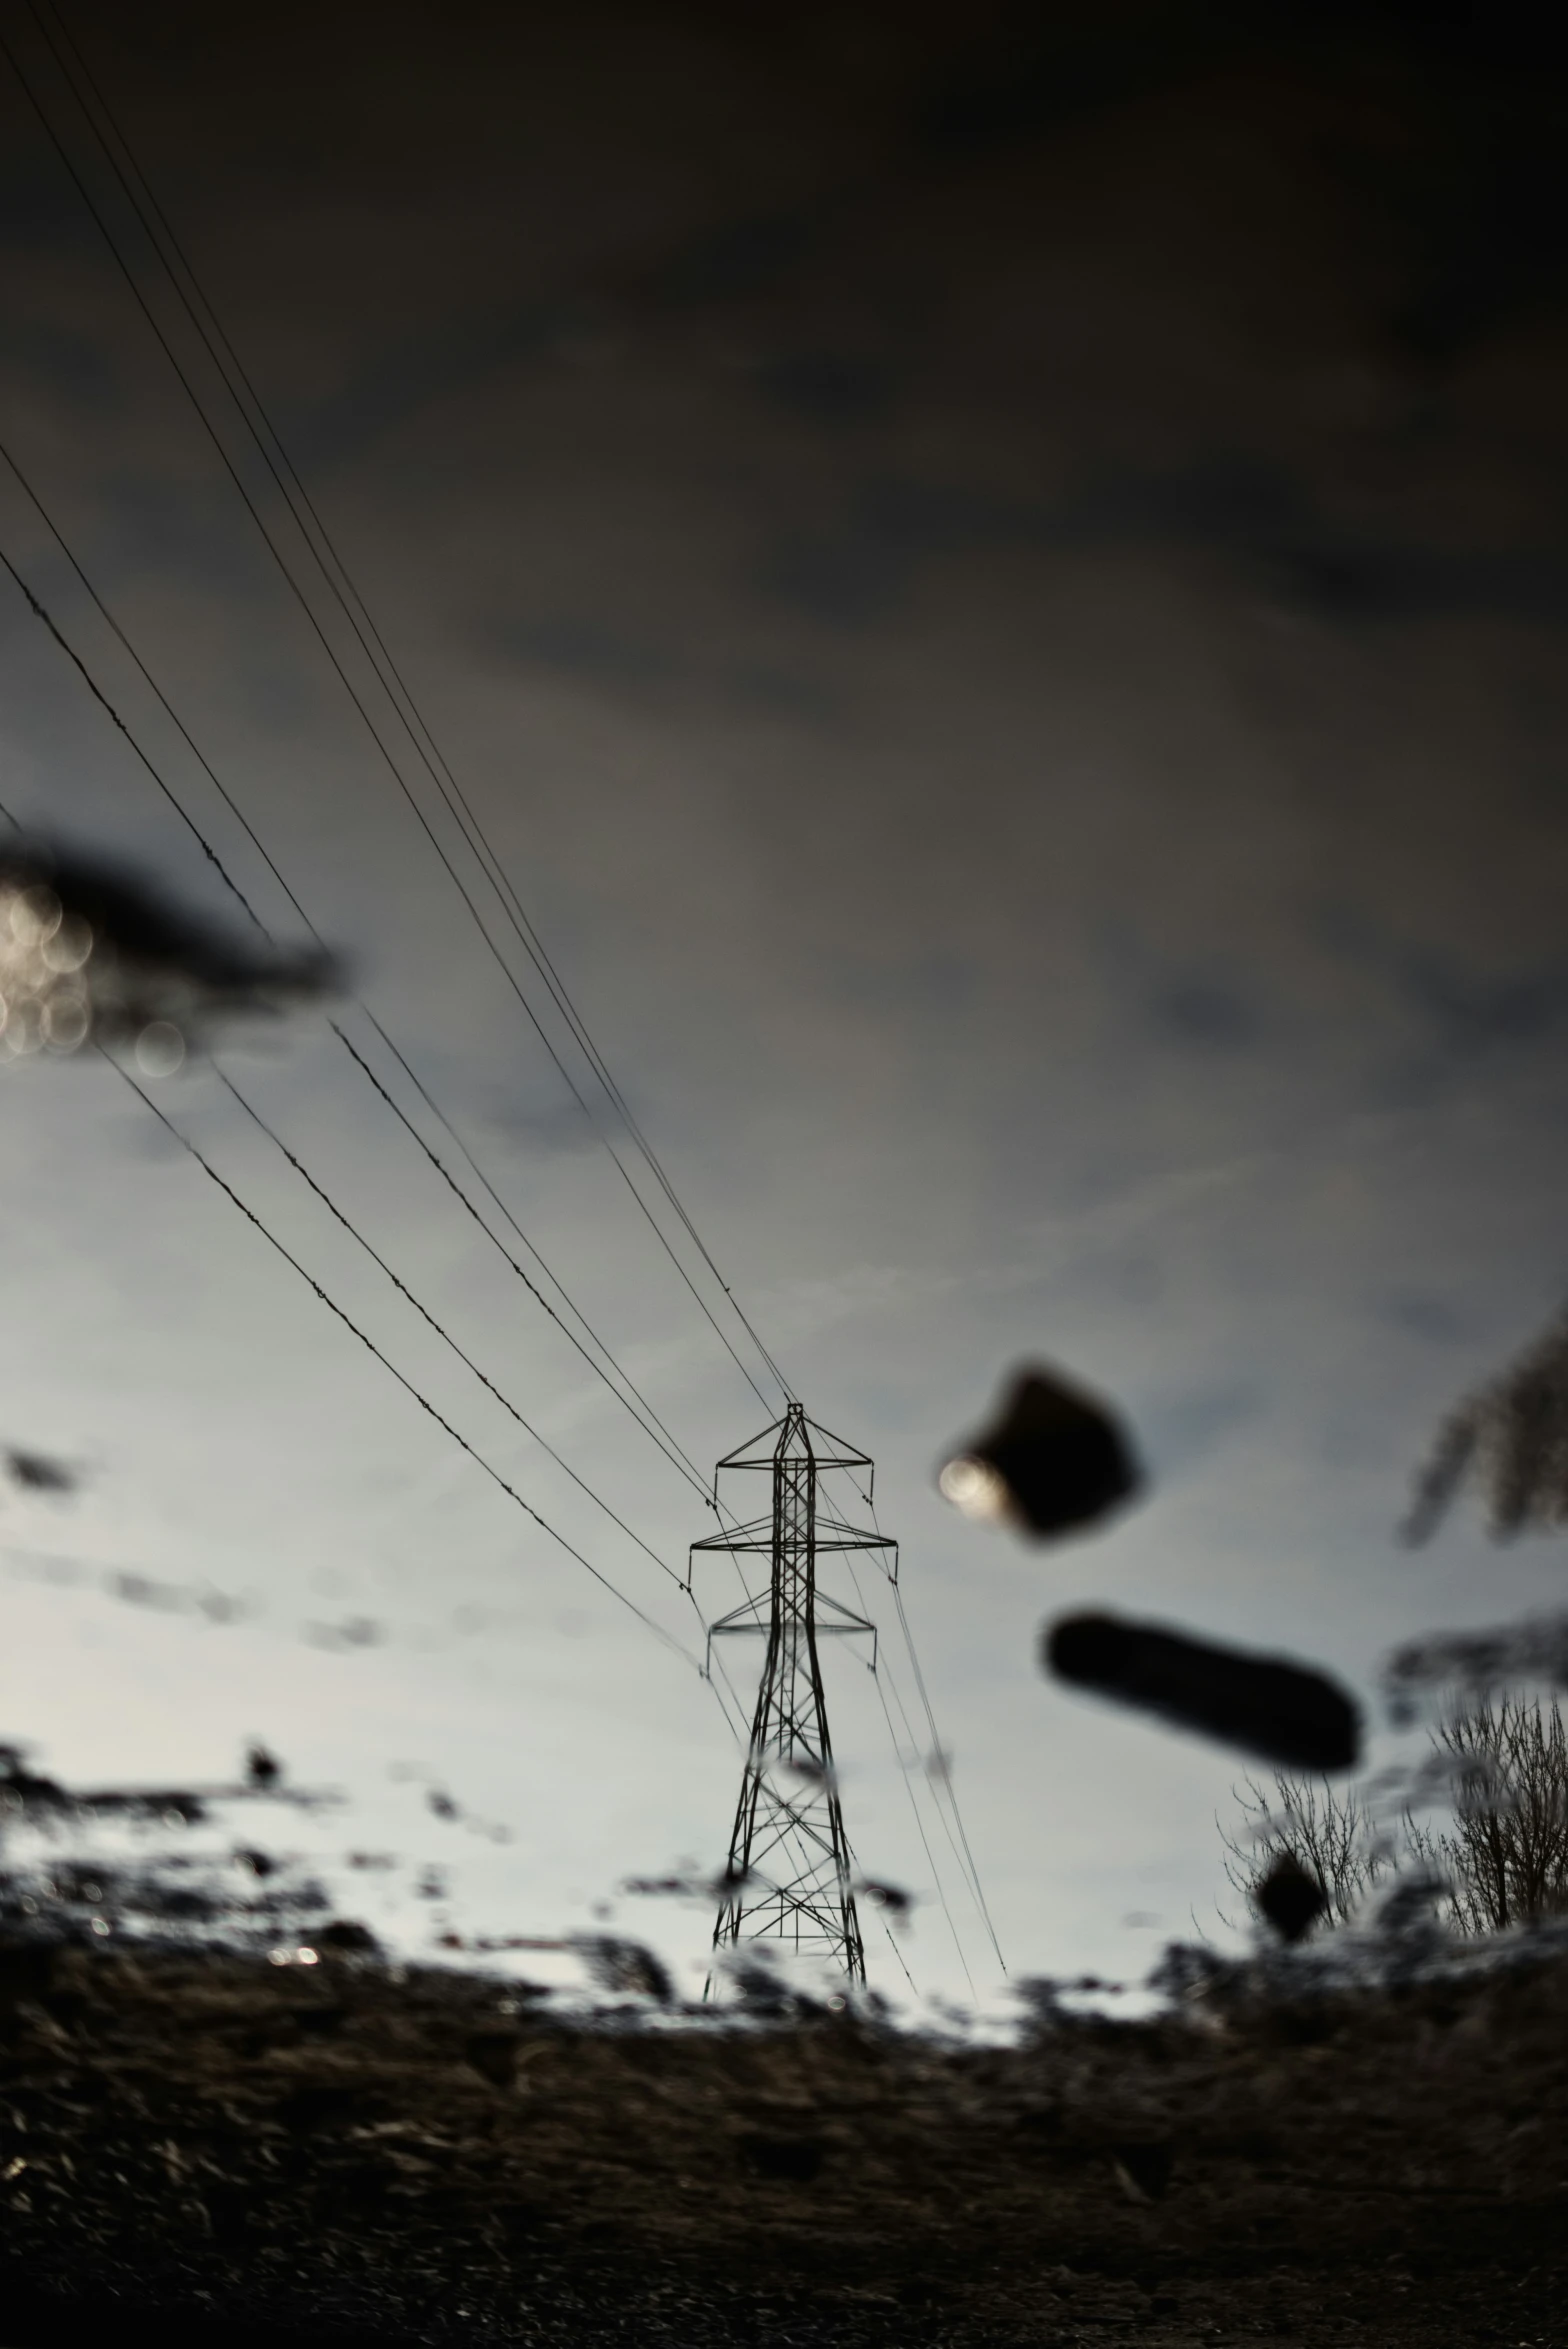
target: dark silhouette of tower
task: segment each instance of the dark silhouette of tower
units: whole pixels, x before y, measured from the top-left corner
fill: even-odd
[[[766,1634],[766,1650],[714,1937],[715,1950],[749,1940],[768,1941],[836,1963],[853,1982],[865,1980],[864,1954],[853,1889],[852,1862],[836,1785],[818,1645],[823,1635],[876,1634],[872,1624],[817,1588],[817,1561],[822,1552],[895,1549],[891,1539],[850,1524],[831,1507],[819,1483],[824,1470],[872,1471],[871,1461],[807,1419],[800,1404],[791,1401],[783,1418],[717,1464],[714,1496],[721,1503],[720,1476],[729,1471],[767,1471],[771,1477],[771,1512],[694,1544],[692,1553],[728,1551],[738,1558],[767,1554],[771,1564],[770,1593],[751,1595],[710,1627],[711,1640],[746,1633]]]

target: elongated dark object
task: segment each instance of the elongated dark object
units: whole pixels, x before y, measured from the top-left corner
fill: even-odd
[[[1333,1772],[1354,1767],[1360,1751],[1360,1715],[1354,1701],[1324,1674],[1279,1657],[1254,1655],[1156,1626],[1096,1611],[1059,1618],[1042,1639],[1042,1664],[1057,1678],[1143,1710],[1287,1769]]]

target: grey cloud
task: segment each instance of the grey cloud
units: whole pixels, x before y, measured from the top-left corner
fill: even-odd
[[[1137,1407],[1138,1424],[1157,1477],[1204,1463],[1231,1433],[1261,1417],[1262,1401],[1257,1381],[1222,1380],[1196,1384],[1190,1389]]]
[[[1409,995],[1437,1031],[1443,1047],[1457,1054],[1539,1042],[1568,1019],[1568,967],[1495,977],[1462,971],[1451,958],[1432,953],[1407,958]]]
[[[1151,1004],[1155,1019],[1180,1041],[1215,1050],[1235,1050],[1248,1048],[1260,1040],[1265,1029],[1254,997],[1241,985],[1217,978],[1195,975],[1177,979],[1154,995]]]
[[[99,486],[107,521],[96,546],[87,547],[82,560],[108,600],[122,583],[161,574],[186,582],[197,580],[203,592],[255,604],[287,593],[263,545],[245,527],[246,519],[226,480],[209,477],[197,484],[143,467],[119,466],[106,475]],[[200,440],[200,430],[189,410],[181,419]]]
[[[1396,1328],[1426,1342],[1444,1345],[1472,1337],[1474,1333],[1471,1319],[1441,1295],[1421,1290],[1400,1290],[1389,1293],[1381,1302],[1382,1316]]]
[[[1235,31],[1237,19],[1222,8],[1211,9],[1195,22],[1191,13],[1155,7],[1131,28],[1112,20],[1073,28],[1047,23],[1026,12],[1008,12],[999,30],[988,31],[945,60],[918,104],[914,128],[919,146],[942,159],[971,160],[1047,137],[1148,94],[1199,69]]]
[[[279,425],[302,470],[327,467],[362,456],[368,443],[441,398],[469,390],[504,367],[542,355],[577,321],[578,307],[571,299],[530,297],[463,318],[442,318],[360,363],[334,393],[310,405],[298,400],[283,407]]]
[[[87,241],[79,199],[63,172],[53,167],[53,159],[42,150],[42,133],[38,153],[28,156],[20,147],[6,149],[0,165],[0,241],[25,254],[35,254],[43,247],[81,248]]]
[[[875,956],[842,950],[825,958],[825,967],[837,997],[922,1023],[968,1012],[983,977],[978,965],[972,958],[939,946],[923,953]]]
[[[829,224],[829,211],[817,206],[797,212],[726,222],[698,233],[668,255],[630,274],[609,302],[595,293],[592,279],[441,319],[362,359],[334,393],[312,404],[297,401],[283,413],[283,429],[299,461],[313,468],[361,456],[368,443],[443,398],[468,392],[510,367],[548,357],[607,323],[629,327],[665,311],[716,304],[766,289],[815,250]],[[783,383],[808,398],[804,380],[785,361]]]
[[[1391,250],[1403,253],[1407,281],[1388,323],[1413,358],[1443,366],[1515,319],[1568,297],[1568,201],[1557,77],[1562,63],[1562,31],[1550,12],[1521,6],[1450,9],[1351,6],[1280,12],[1264,23],[1253,11],[1219,5],[1197,13],[1155,5],[1125,19],[1071,28],[1012,12],[942,63],[916,110],[916,146],[945,163],[974,163],[1062,133],[1225,67],[1297,66],[1354,74],[1368,63],[1403,63],[1407,129],[1399,143],[1335,139],[1321,156],[1359,204],[1380,206]]]
[[[1284,549],[1266,561],[1277,574],[1283,599],[1328,619],[1351,623],[1397,622],[1470,617],[1552,625],[1568,618],[1568,546],[1488,550],[1451,550],[1372,543],[1325,533],[1315,542]]]
[[[813,422],[832,427],[858,426],[882,420],[893,405],[896,391],[896,375],[889,362],[832,350],[803,350],[778,356],[763,365],[758,378],[766,395],[779,405]]]
[[[819,725],[828,724],[843,714],[844,697],[825,682],[780,664],[761,662],[736,662],[719,672],[719,689],[738,704],[769,714]]]
[[[507,664],[520,663],[611,692],[638,694],[663,686],[709,692],[738,708],[821,727],[843,714],[844,696],[826,682],[780,662],[735,660],[713,665],[586,614],[561,612],[523,620],[479,619],[473,630],[474,642]]]
[[[1304,475],[1281,465],[1218,456],[1164,469],[1124,468],[1091,472],[1053,502],[1002,498],[958,484],[886,476],[861,482],[836,523],[776,539],[758,565],[757,583],[766,597],[794,606],[831,625],[858,627],[889,616],[909,593],[922,567],[945,559],[1019,547],[1057,556],[1124,547],[1212,553],[1228,558],[1251,590],[1343,624],[1477,617],[1552,623],[1568,616],[1568,544],[1554,543],[1466,549],[1374,538],[1322,512]]]
[[[1279,973],[1276,967],[1267,974],[1236,957],[1224,961],[1208,956],[1183,962],[1172,959],[1118,921],[1105,926],[1100,948],[1110,976],[1138,1025],[1153,1032],[1158,1041],[1214,1054],[1245,1052],[1278,1034],[1279,1020],[1276,1005],[1265,1001],[1265,987],[1278,991]]]
[[[542,1092],[540,1080],[478,1068],[472,1061],[449,1050],[427,1045],[419,1056],[420,1072],[459,1127],[470,1133],[475,1126],[535,1157],[554,1157],[582,1153],[598,1147],[598,1131],[561,1085]]]
[[[540,1109],[514,1103],[493,1092],[477,1112],[490,1129],[521,1145],[529,1155],[553,1157],[588,1153],[598,1146],[598,1132],[571,1100]]]
[[[872,535],[846,531],[834,534],[790,535],[777,539],[760,560],[754,582],[764,596],[832,627],[856,628],[885,617],[897,606],[907,588],[910,565]]]
[[[492,646],[512,659],[548,668],[565,675],[622,688],[643,688],[668,681],[676,675],[677,663],[668,650],[584,615],[560,614],[507,623],[486,622],[483,633]]]
[[[1416,1022],[1429,1048],[1445,1061],[1467,1060],[1481,1054],[1542,1043],[1568,1021],[1568,960],[1558,960],[1528,969],[1482,968],[1459,952],[1378,933],[1360,916],[1341,906],[1320,917],[1319,933],[1332,950],[1380,981],[1399,1007]]]
[[[46,387],[51,399],[90,414],[101,414],[115,407],[122,393],[121,375],[99,337],[40,318],[27,318],[13,306],[0,320],[0,367],[15,369]]]
[[[815,205],[731,219],[695,234],[665,262],[651,281],[655,297],[666,304],[712,304],[770,290],[818,248],[831,223],[832,207]]]

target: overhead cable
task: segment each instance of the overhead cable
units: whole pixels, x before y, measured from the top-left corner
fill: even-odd
[[[521,1496],[354,1321],[215,1168],[193,1141],[172,1121],[122,1064],[100,1046],[103,1057],[170,1135],[331,1312],[435,1423],[472,1459],[507,1498],[547,1534],[665,1646],[702,1675],[702,1661],[644,1611]]]
[[[572,1480],[641,1548],[646,1552],[669,1578],[678,1584],[695,1606],[689,1587],[624,1522],[575,1472],[507,1399],[488,1377],[477,1366],[371,1245],[366,1241],[351,1221],[337,1206],[322,1186],[309,1173],[300,1161],[283,1143],[240,1092],[230,1077],[215,1065],[215,1071],[239,1104],[289,1161],[296,1171],[342,1226],[350,1232],[357,1242],[374,1260],[402,1294],[503,1405],[520,1425],[538,1442]],[[571,1555],[580,1557],[573,1547],[511,1488],[399,1372],[298,1263],[277,1241],[260,1219],[204,1159],[198,1149],[151,1102],[139,1086],[137,1086],[117,1061],[110,1064],[116,1067],[118,1073],[147,1102],[147,1104],[225,1193],[247,1217],[286,1257],[338,1316],[352,1330],[455,1439],[511,1497],[571,1552]],[[71,658],[79,673],[122,734],[155,779],[162,784],[162,779],[128,728],[100,689],[90,672],[58,629],[46,609],[28,588],[21,576],[0,548],[0,564],[11,574],[36,614],[49,629],[56,641]],[[703,1679],[708,1680],[721,1710],[724,1713],[726,1720],[738,1736],[740,1734],[734,1722],[731,1720],[729,1710],[716,1684],[712,1682],[710,1672],[695,1658],[690,1658],[689,1651],[679,1650],[693,1661]],[[0,807],[0,813],[20,832],[20,821],[8,809]],[[585,1560],[580,1560],[600,1580],[606,1582],[606,1587],[615,1589],[600,1572]],[[641,1616],[642,1612],[630,1600],[623,1600],[633,1611]],[[733,1687],[729,1690],[738,1707],[740,1704]],[[653,1619],[643,1616],[642,1619],[651,1622]],[[214,855],[213,863],[219,864]],[[668,1636],[661,1633],[668,1643]],[[240,895],[236,886],[235,895]],[[724,1676],[729,1687],[727,1674]],[[220,872],[224,870],[219,863]],[[241,895],[241,902],[246,902]],[[623,1597],[618,1591],[615,1594]],[[178,806],[178,800],[173,803]]]
[[[401,725],[501,906],[502,913],[529,955],[641,1155],[787,1399],[792,1391],[712,1259],[565,992],[465,800],[442,780],[451,772],[374,626],[386,671],[353,607],[366,608],[301,484],[300,495],[327,552],[318,547],[268,445],[269,437],[294,481],[300,480],[244,369],[232,361],[266,431],[258,430],[219,355],[232,347],[155,199],[118,123],[55,11],[82,76],[148,198],[144,206],[36,5],[33,19],[286,505],[305,545],[354,634]],[[246,485],[123,252],[10,44],[0,34],[0,46],[244,504],[394,780],[454,885],[485,944],[576,1102],[613,1161],[645,1220],[740,1373],[766,1408],[767,1399],[717,1320],[562,1058],[423,810]],[[172,264],[149,216],[149,205],[216,332],[209,330]],[[349,593],[332,574],[335,565]]]
[[[210,1061],[213,1072],[247,1117],[270,1142],[321,1203],[449,1349],[573,1483],[679,1588],[685,1587],[680,1577],[558,1453],[545,1436],[528,1420],[405,1283],[297,1157],[223,1067],[214,1059]]]
[[[613,1520],[640,1548],[643,1548],[654,1561],[684,1592],[696,1613],[696,1603],[688,1583],[684,1583],[567,1464],[538,1432],[507,1400],[493,1383],[450,1337],[401,1279],[392,1270],[372,1247],[368,1244],[326,1191],[319,1185],[293,1153],[289,1152],[275,1132],[266,1123],[243,1096],[230,1078],[214,1063],[215,1070],[239,1104],[285,1156],[301,1177],[335,1217],[348,1230],[364,1250],[373,1257],[373,1259],[377,1262],[377,1264],[381,1267],[381,1269],[386,1273],[387,1276],[407,1299],[465,1362],[474,1373],[496,1397],[497,1400],[501,1401],[503,1405],[526,1431],[534,1437],[570,1478],[581,1487],[598,1506],[611,1516]],[[455,1439],[518,1503],[575,1556],[580,1556],[570,1544],[565,1543],[564,1538],[529,1506],[531,1506],[514,1493],[481,1456],[454,1429],[451,1429],[448,1422],[426,1402],[425,1398],[390,1363],[302,1267],[300,1267],[288,1252],[277,1242],[253,1210],[249,1209],[227,1183],[208,1164],[201,1154],[172,1124],[146,1095],[134,1082],[120,1064],[111,1060],[111,1065],[115,1066],[119,1074],[132,1087],[132,1090],[136,1091],[155,1115],[161,1120],[233,1202],[259,1230],[285,1255],[321,1298],[408,1389],[408,1391],[416,1395],[416,1399],[420,1400],[423,1406],[429,1411],[448,1432],[452,1433]],[[157,783],[190,827],[215,866],[236,897],[249,914],[252,920],[263,936],[270,936],[251,907],[236,883],[233,882],[232,877],[227,874],[226,868],[224,868],[221,862],[210,848],[153,763],[147,757],[131,731],[105,694],[102,691],[86,665],[61,632],[47,609],[30,589],[2,549],[0,549],[0,561],[18,586],[36,617],[39,618],[59,646],[71,660],[77,671],[96,699]],[[744,1715],[737,1692],[734,1689],[720,1658],[720,1672],[740,1720],[738,1725],[736,1719],[732,1718],[729,1706],[722,1692],[713,1680],[709,1669],[699,1661],[690,1655],[690,1652],[679,1648],[679,1643],[670,1643],[667,1636],[661,1632],[660,1636],[665,1638],[666,1644],[675,1644],[680,1652],[694,1662],[701,1678],[708,1683],[726,1721],[732,1732],[737,1738],[744,1740]],[[0,804],[0,813],[19,832],[23,830],[21,823],[5,805]],[[340,1039],[354,1055],[357,1061],[360,1057],[342,1030],[336,1027],[336,1023],[331,1023]],[[615,1587],[585,1560],[580,1561],[600,1580],[606,1582],[606,1587],[614,1589]],[[389,1096],[385,1096],[384,1089],[366,1067],[366,1073],[385,1097],[389,1100],[389,1105],[397,1110],[395,1102],[391,1102]],[[639,1609],[630,1600],[623,1601],[644,1620],[651,1623],[652,1619],[642,1615],[642,1611]],[[129,644],[122,636],[122,641],[126,642],[126,647],[128,651],[132,651],[132,657],[137,658]],[[422,1139],[410,1125],[409,1130],[415,1134],[416,1139]],[[540,1302],[545,1303],[547,1312],[552,1310],[541,1297]],[[83,575],[84,585],[88,585],[91,593],[90,584]],[[314,935],[320,935],[314,932],[314,926],[309,924]],[[308,920],[301,908],[302,918]],[[624,1595],[616,1591],[616,1595],[624,1598]],[[149,675],[148,683],[154,683]],[[526,1282],[526,1275],[520,1275]],[[7,454],[7,462],[12,462]],[[172,709],[170,710],[170,715],[174,716]],[[552,1318],[560,1318],[552,1314]],[[406,1117],[403,1122],[407,1124]],[[572,1333],[567,1331],[569,1337]],[[362,1068],[365,1064],[361,1061]],[[138,658],[138,666],[141,666]],[[106,618],[110,617],[105,613]],[[400,1110],[397,1113],[401,1116]],[[699,1622],[700,1622],[700,1612],[699,1612]],[[67,553],[69,553],[69,549],[67,549]]]
[[[1004,1975],[1007,1970],[954,1790],[943,1768],[942,1779],[967,1864],[969,1879],[995,1953]],[[925,1680],[907,1618],[900,1589],[896,1581],[892,1586],[896,1609],[932,1740],[934,1754],[940,1761],[944,1754]]]
[[[483,1172],[459,1134],[368,1005],[361,998],[358,1008],[463,1155],[474,1173],[610,1369],[605,1370],[523,1270],[335,1019],[327,1023],[363,1073],[519,1280],[616,1397],[706,1501],[708,1497],[705,1479],[581,1312]],[[78,580],[274,877],[316,943],[325,948],[322,934],[86,572],[35,487],[2,440],[0,456],[54,538]],[[0,553],[0,558],[32,609],[74,666],[260,935],[272,943],[270,931],[159,768],[152,762],[54,619],[11,562]]]
[[[1004,1976],[1007,1969],[969,1841],[954,1787],[944,1767],[944,1750],[904,1605],[897,1572],[887,1575],[929,1732],[932,1756],[939,1766],[932,1793],[933,1803],[960,1873],[973,1900]],[[918,1752],[919,1743],[909,1720],[900,1688],[889,1667],[889,1679],[910,1747]],[[848,1480],[870,1509],[874,1528],[881,1533],[874,1502],[845,1470]],[[858,1604],[866,1611],[852,1558],[848,1565]],[[947,1809],[935,1787],[937,1782],[947,1790]],[[895,1755],[900,1751],[894,1734]]]
[[[954,1913],[926,1829],[917,1798],[910,1764],[902,1747],[889,1709],[880,1656],[868,1662],[866,1668],[872,1677],[892,1747],[895,1763],[899,1768],[938,1899],[961,1966],[973,1996],[978,1996]],[[866,1609],[852,1555],[845,1559],[857,1604],[863,1615]],[[894,1695],[903,1714],[902,1698],[894,1682]],[[907,1737],[913,1742],[905,1715]],[[938,1818],[942,1818],[941,1808],[937,1805]]]

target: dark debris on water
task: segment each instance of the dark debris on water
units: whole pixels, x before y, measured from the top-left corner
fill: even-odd
[[[1041,1539],[1091,1528],[1137,1495],[1143,1480],[1130,1437],[1112,1407],[1052,1368],[1032,1365],[1014,1376],[992,1423],[945,1464],[938,1479],[943,1494],[966,1513],[978,1517],[1001,1517]]]
[[[4,1454],[6,1472],[13,1483],[25,1492],[58,1496],[74,1495],[82,1482],[80,1472],[69,1464],[55,1457],[34,1450],[12,1449]]]
[[[1292,1854],[1284,1851],[1273,1861],[1259,1882],[1253,1895],[1258,1912],[1288,1946],[1299,1943],[1328,1910],[1328,1900],[1320,1880]]]
[[[1326,1674],[1286,1658],[1253,1654],[1160,1626],[1096,1611],[1064,1616],[1048,1627],[1042,1639],[1042,1664],[1055,1678],[1208,1737],[1291,1771],[1338,1772],[1354,1767],[1360,1752],[1361,1725],[1357,1705]]]

